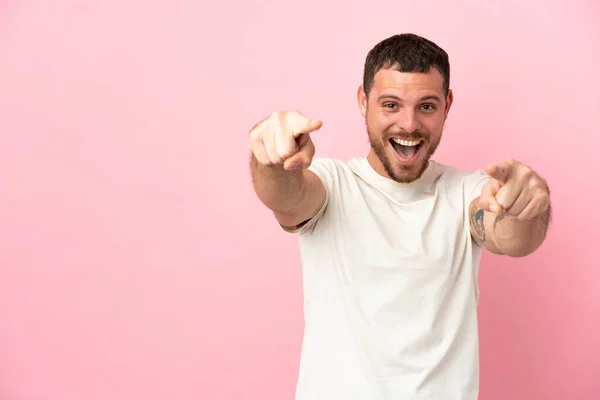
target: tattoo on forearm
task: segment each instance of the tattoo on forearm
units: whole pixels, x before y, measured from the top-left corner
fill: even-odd
[[[506,211],[504,211],[501,215],[497,216],[496,217],[493,224],[493,230],[495,233],[497,223],[503,219],[508,216],[508,212]]]
[[[484,243],[486,239],[484,221],[484,210],[473,207],[471,211],[471,219],[476,232],[480,243]]]

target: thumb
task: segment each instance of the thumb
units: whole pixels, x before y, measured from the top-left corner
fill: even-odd
[[[479,207],[485,211],[491,212],[496,215],[501,215],[503,211],[502,206],[498,202],[495,197],[502,184],[501,182],[495,179],[491,179],[483,188],[480,196],[479,203]]]

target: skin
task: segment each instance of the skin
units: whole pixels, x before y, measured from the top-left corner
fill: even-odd
[[[258,197],[274,214],[281,226],[285,229],[291,229],[297,227],[315,215],[324,203],[326,195],[325,189],[322,183],[315,173],[307,169],[310,165],[315,153],[315,147],[310,137],[311,133],[321,128],[322,122],[318,120],[314,120],[297,111],[284,111],[274,113],[254,126],[249,135],[250,140],[249,147],[251,152],[250,167],[253,185]]]
[[[453,101],[453,91],[444,92],[443,78],[437,69],[433,68],[424,73],[410,73],[389,69],[382,69],[376,73],[373,86],[367,94],[362,86],[358,89],[357,97],[360,111],[364,118],[371,147],[367,159],[373,169],[383,176],[401,183],[410,183],[421,177],[441,140],[444,125]],[[308,168],[314,155],[314,145],[309,135],[321,128],[322,122],[308,117],[297,111],[285,111],[275,113],[257,124],[250,132],[251,170],[254,188],[261,201],[272,210],[279,223],[286,229],[298,227],[314,216],[325,202],[325,189],[319,178]],[[491,179],[469,208],[470,231],[474,240],[492,253],[520,257],[530,254],[540,246],[545,238],[551,214],[549,188],[541,176],[523,163],[511,159],[485,167]],[[391,138],[420,140],[421,144],[414,159],[406,160],[399,157],[390,143]]]
[[[481,195],[471,203],[470,208],[471,233],[476,242],[493,253],[507,255],[514,257],[523,257],[537,250],[544,241],[551,218],[550,191],[545,180],[528,166],[520,162],[510,159],[500,163],[487,165],[486,170],[492,179],[482,190]]]
[[[444,125],[453,101],[453,94],[451,90],[446,96],[443,89],[443,78],[437,69],[432,68],[426,73],[405,73],[390,69],[382,69],[375,74],[374,84],[367,96],[362,85],[358,91],[358,101],[361,113],[365,119],[371,147],[367,159],[373,169],[381,175],[399,182],[408,183],[419,178],[427,167],[428,161],[439,145]],[[403,162],[398,157],[390,142],[391,137],[403,139],[421,139],[423,143],[418,151],[417,159],[409,163]]]

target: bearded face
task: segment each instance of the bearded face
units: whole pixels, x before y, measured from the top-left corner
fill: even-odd
[[[359,90],[359,101],[366,124],[371,150],[368,159],[374,169],[382,175],[401,183],[409,183],[421,177],[440,142],[444,125],[452,100],[452,92],[444,96],[442,75],[433,67],[428,73],[408,73],[390,69],[381,69],[375,76],[374,83],[367,98],[363,90]]]

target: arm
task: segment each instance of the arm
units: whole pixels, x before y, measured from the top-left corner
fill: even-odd
[[[492,179],[483,188],[480,196],[471,203],[469,209],[470,228],[472,236],[477,243],[495,254],[500,254],[516,257],[522,257],[530,254],[539,248],[545,239],[551,218],[551,210],[549,192],[546,182],[536,173],[526,166],[513,160],[509,160],[498,165],[488,166],[487,170]]]
[[[511,216],[505,211],[499,216],[480,207],[480,196],[471,203],[469,211],[470,217],[470,226],[472,237],[478,244],[494,254],[506,255],[514,257],[521,257],[532,253],[542,244],[545,239],[547,231],[551,218],[551,209],[550,207],[544,212],[531,220],[521,221],[517,217]]]
[[[293,229],[298,227],[308,220],[315,216],[325,201],[326,195],[324,186],[318,175],[307,169],[285,170],[282,165],[269,166],[260,164],[254,155],[251,155],[250,164],[253,186],[259,198],[265,206],[272,210],[277,220],[283,227]]]
[[[307,169],[311,163],[315,153],[315,148],[309,134],[319,129],[322,124],[320,120],[313,120],[296,111],[285,111],[276,113],[256,125],[250,132],[250,146],[251,153],[250,164],[253,186],[257,195],[266,207],[272,210],[280,225],[287,230],[293,230],[314,217],[322,207],[326,199],[326,190],[324,184],[315,173]]]

